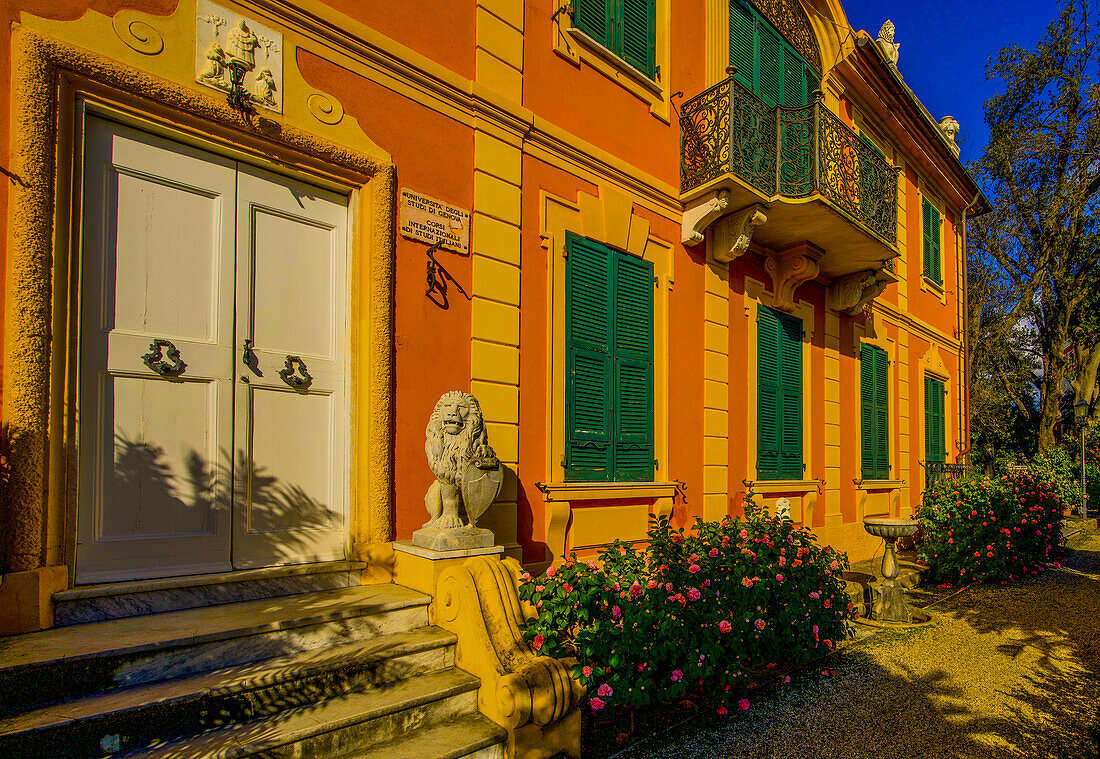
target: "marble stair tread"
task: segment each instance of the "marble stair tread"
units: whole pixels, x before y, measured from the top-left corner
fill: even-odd
[[[456,719],[419,729],[396,740],[374,746],[346,756],[340,759],[460,759],[492,746],[500,745],[508,738],[505,729],[480,714],[473,714]]]
[[[344,667],[365,665],[375,661],[394,658],[456,644],[456,635],[436,627],[426,627],[407,632],[390,634],[352,644],[304,651],[291,655],[233,667],[175,680],[162,681],[127,689],[99,694],[41,708],[0,720],[0,740],[22,734],[65,727],[82,720],[89,720],[139,709],[168,707],[214,695],[245,692],[296,680]]]
[[[476,691],[480,681],[462,670],[452,668],[440,672],[416,676],[384,688],[343,695],[309,706],[290,709],[273,718],[236,724],[200,735],[125,754],[126,759],[226,759],[262,755],[266,752],[355,724],[365,722],[453,696]]]
[[[393,583],[344,588],[300,595],[258,600],[75,625],[0,639],[0,672],[49,664],[62,660],[66,662],[184,646],[327,621],[375,614],[430,603],[429,596]]]
[[[367,566],[365,562],[334,561],[318,563],[295,565],[228,572],[98,584],[78,587],[54,593],[52,597],[55,602],[66,602],[96,598],[232,583],[268,580],[291,577],[362,570]]]

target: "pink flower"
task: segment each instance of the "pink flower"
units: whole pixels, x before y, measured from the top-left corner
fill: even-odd
[[[546,577],[554,577],[557,572],[556,567],[550,566],[546,571]]]
[[[819,626],[815,624],[812,628],[813,633],[816,641],[820,639],[819,637],[820,629],[819,631]]]
[[[780,556],[778,562],[779,566],[782,567],[786,566],[786,559],[784,556]]]
[[[784,684],[788,684],[791,682],[791,678],[788,674],[782,678],[782,683]]]
[[[696,564],[689,565],[688,571],[693,574],[697,573],[701,571],[701,567]]]
[[[585,678],[591,677],[594,669],[590,666],[584,666],[582,669],[582,673]]]
[[[757,629],[761,631],[765,629],[767,623],[762,619],[757,619],[754,624]]]
[[[544,585],[538,584],[540,585],[536,585],[536,589],[535,587],[536,592],[541,592],[545,589]]]
[[[708,551],[708,555],[712,558],[717,557],[718,553],[718,549],[715,547],[716,548],[712,548]]]
[[[563,583],[563,586],[565,591],[567,595],[573,590],[573,586],[569,583]]]
[[[717,714],[721,716],[726,716],[724,715],[728,714],[728,709],[724,706],[720,706],[717,710]]]
[[[643,589],[641,585],[636,581],[630,586],[628,591],[630,598],[637,598],[642,595]]]
[[[613,695],[613,691],[610,685],[606,683],[602,683],[599,687],[597,691],[597,696],[605,698],[609,698]]]
[[[594,697],[590,699],[590,707],[592,711],[597,711],[601,710],[605,707],[606,703],[602,699]]]
[[[646,664],[647,663],[641,662],[643,663],[639,663],[636,667],[636,672],[641,672],[645,670]]]
[[[729,633],[732,629],[731,623],[727,620],[721,620],[718,626],[721,633]]]
[[[839,565],[837,561],[833,560],[829,565],[830,569],[834,570],[835,571],[839,569]]]
[[[748,537],[748,533],[746,529],[742,529],[739,534],[740,538],[744,539]]]
[[[780,574],[776,574],[776,580],[781,583],[784,582],[784,575]]]
[[[698,600],[701,596],[701,592],[696,588],[690,588],[687,595],[690,600],[694,601]]]
[[[526,581],[531,579],[531,577],[530,573],[526,572],[524,572],[520,577],[520,579]]]
[[[752,588],[753,584],[752,580],[747,577],[744,577],[741,582],[742,585],[747,588]]]
[[[678,682],[682,680],[683,676],[683,672],[677,669],[672,672],[671,677],[672,682]]]
[[[541,649],[544,644],[545,640],[544,636],[541,634],[537,634],[531,642],[530,647],[537,652]]]
[[[747,711],[750,707],[750,703],[748,699],[743,698],[738,701],[738,708],[743,711]]]
[[[612,606],[611,612],[612,618],[617,620],[622,617],[622,612],[619,606]]]
[[[646,589],[651,589],[656,588],[658,584],[656,580],[652,579],[647,582]]]

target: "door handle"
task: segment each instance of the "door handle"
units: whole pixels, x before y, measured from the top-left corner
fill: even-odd
[[[244,339],[242,355],[241,359],[243,364],[258,376],[263,376],[262,372],[259,368],[259,360],[253,349],[253,339]]]
[[[308,373],[307,365],[299,356],[287,355],[285,361],[285,368],[279,371],[279,375],[287,385],[295,389],[306,389],[311,385],[313,377]]]
[[[144,364],[153,371],[164,377],[178,377],[186,370],[187,364],[182,360],[179,349],[168,339],[155,339],[149,346],[149,352],[140,357]]]

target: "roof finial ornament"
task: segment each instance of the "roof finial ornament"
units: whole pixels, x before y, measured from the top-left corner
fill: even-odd
[[[896,67],[899,55],[900,44],[894,42],[895,26],[891,20],[887,19],[878,32],[877,42],[886,59],[892,66]]]

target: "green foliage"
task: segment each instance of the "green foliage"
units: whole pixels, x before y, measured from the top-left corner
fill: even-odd
[[[607,705],[638,706],[675,699],[695,689],[721,700],[731,687],[754,671],[786,661],[803,662],[831,648],[846,632],[847,621],[853,613],[841,574],[848,566],[846,555],[816,546],[814,534],[786,519],[768,517],[753,507],[750,499],[745,517],[712,522],[697,521],[692,530],[673,529],[666,517],[651,522],[648,545],[640,550],[618,541],[602,550],[598,561],[570,559],[536,578],[525,576],[520,588],[521,599],[534,605],[538,616],[529,619],[524,638],[541,654],[578,659],[572,675],[588,687],[591,708],[598,710]]]
[[[937,580],[948,583],[1010,581],[1041,571],[1060,549],[1063,506],[1054,486],[1039,468],[993,478],[986,476],[937,483],[928,489],[917,515],[922,527],[923,541],[919,547],[920,557],[930,564]]]
[[[1067,506],[1079,506],[1081,502],[1080,467],[1079,456],[1075,457],[1065,446],[1061,445],[1039,451],[1029,464],[1030,469],[1036,478],[1048,484],[1063,504]]]

